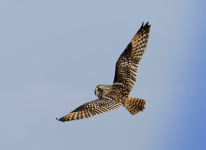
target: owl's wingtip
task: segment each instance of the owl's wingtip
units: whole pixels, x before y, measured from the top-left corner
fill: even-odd
[[[56,118],[56,120],[63,122],[65,122],[65,118],[64,120],[63,117],[61,118]]]

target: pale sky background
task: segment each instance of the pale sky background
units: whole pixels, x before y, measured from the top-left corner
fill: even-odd
[[[51,0],[21,1],[8,1],[0,1],[0,110],[1,117],[0,128],[0,150],[77,150],[81,149],[88,150],[124,150],[128,149],[143,150],[206,150],[206,66],[206,44],[205,40],[206,30],[206,1],[176,0],[171,1],[159,0],[155,1],[143,0],[136,0],[124,1],[120,0],[100,1],[91,0],[85,1],[57,1]],[[130,96],[147,99],[146,109],[137,115],[133,116],[123,107],[105,114],[82,120],[63,123],[55,120],[56,117],[61,117],[73,110],[80,105],[86,102],[97,99],[93,92],[97,84],[112,84],[114,76],[116,61],[141,25],[143,21],[152,24],[148,46],[140,65],[137,83]]]

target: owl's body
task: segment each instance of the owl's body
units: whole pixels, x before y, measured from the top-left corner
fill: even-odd
[[[143,24],[133,38],[119,58],[116,64],[116,69],[114,81],[113,85],[105,85],[99,84],[95,89],[95,94],[99,99],[86,103],[80,106],[68,114],[57,120],[64,122],[65,121],[77,120],[87,118],[101,114],[110,110],[116,109],[122,106],[122,105],[133,115],[141,111],[145,108],[146,102],[144,99],[135,98],[130,96],[129,95],[136,81],[139,64],[144,53],[146,48],[149,36],[150,28],[150,24],[149,26],[147,22],[145,25]]]

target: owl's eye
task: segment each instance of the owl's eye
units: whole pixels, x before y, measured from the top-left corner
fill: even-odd
[[[96,90],[99,92],[101,92],[101,89]]]

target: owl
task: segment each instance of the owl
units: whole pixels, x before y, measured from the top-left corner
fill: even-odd
[[[116,63],[116,69],[113,84],[111,85],[105,85],[101,84],[96,87],[94,92],[98,99],[86,103],[80,106],[68,114],[60,118],[61,119],[55,118],[58,120],[63,122],[77,120],[87,118],[101,114],[118,108],[124,106],[132,115],[136,114],[144,109],[145,109],[146,101],[143,99],[132,97],[129,95],[133,88],[136,82],[136,79],[140,62],[144,54],[145,50],[147,46],[149,35],[151,25],[142,23],[142,25],[126,48],[120,56]]]

